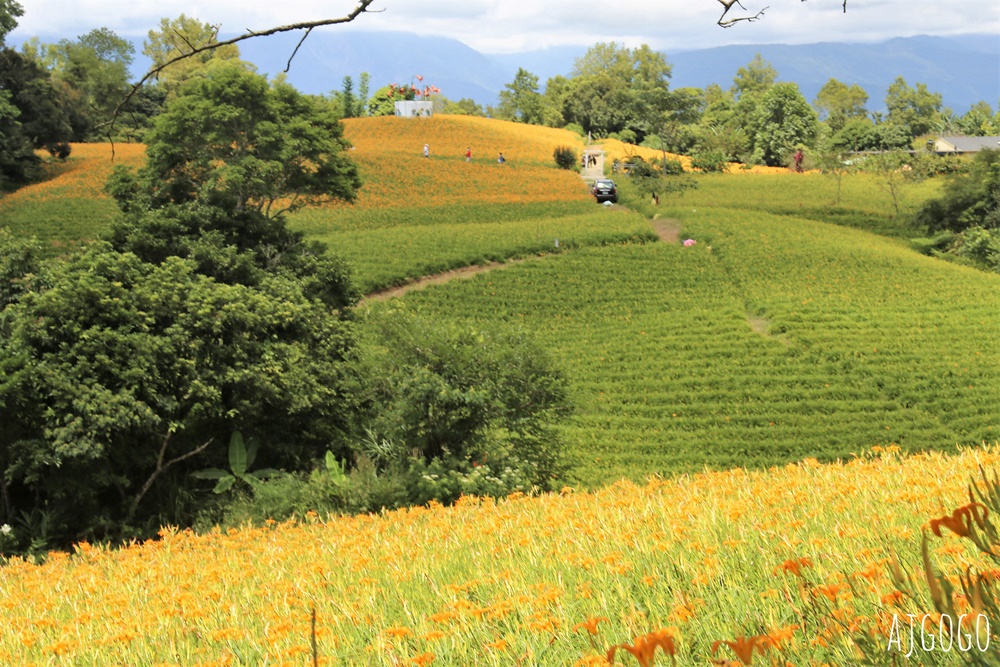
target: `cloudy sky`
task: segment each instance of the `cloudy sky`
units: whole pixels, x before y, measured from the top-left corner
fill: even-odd
[[[363,15],[353,23],[333,30],[397,30],[455,38],[485,53],[509,53],[562,45],[591,45],[600,41],[616,41],[632,47],[644,43],[665,51],[744,43],[811,43],[825,41],[870,42],[897,36],[985,33],[1000,35],[1000,4],[994,0],[849,0],[844,14],[841,0],[742,0],[751,15],[769,5],[761,21],[722,29],[715,24],[723,10],[719,0],[379,0],[371,7],[382,12]],[[46,41],[76,37],[98,27],[107,27],[138,42],[164,17],[175,17],[183,13],[222,27],[223,34],[237,34],[247,29],[259,30],[278,25],[345,15],[355,4],[349,0],[33,0],[20,0],[25,10],[18,29],[7,40],[15,44],[34,35]]]

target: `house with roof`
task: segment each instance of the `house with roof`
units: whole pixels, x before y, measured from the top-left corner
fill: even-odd
[[[969,136],[947,136],[933,140],[933,151],[939,154],[956,154],[977,153],[985,149],[1000,149],[1000,137],[996,136],[971,137]]]

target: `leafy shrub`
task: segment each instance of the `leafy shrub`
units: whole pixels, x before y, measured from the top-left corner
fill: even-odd
[[[971,227],[956,237],[953,251],[957,256],[969,259],[976,266],[994,271],[1000,269],[1000,230],[991,230],[976,226],[978,227]]]
[[[975,226],[991,227],[1000,224],[1000,151],[984,150],[977,154],[970,165],[967,173],[951,176],[943,197],[926,201],[914,216],[914,224],[931,232],[946,230],[960,231]]]
[[[497,474],[507,469],[505,493],[525,485],[553,489],[565,472],[560,441],[552,425],[569,411],[566,382],[545,353],[521,332],[494,331],[434,323],[412,316],[399,305],[371,316],[369,336],[355,366],[355,376],[363,403],[366,437],[355,438],[355,456],[373,460],[379,472],[400,472],[392,467],[400,464],[410,480],[423,479],[422,465],[436,471],[443,467],[469,475],[477,465],[488,465]],[[417,481],[417,489],[410,483],[411,499],[421,502],[428,500],[426,487]],[[450,495],[456,486],[450,485],[433,498],[443,501],[456,499]]]
[[[637,143],[637,135],[633,130],[626,128],[618,132],[611,133],[609,137],[620,140],[624,143],[633,144],[633,145]]]
[[[560,168],[570,170],[576,168],[578,163],[576,152],[571,147],[563,146],[559,146],[554,149],[553,157],[556,163]]]
[[[647,178],[656,175],[654,167],[639,155],[627,156],[625,166],[626,172],[629,177],[634,179],[639,178]]]
[[[97,242],[77,257],[43,266],[34,286],[3,311],[0,341],[0,462],[5,478],[5,492],[0,500],[0,516],[9,517],[45,507],[60,519],[47,529],[61,540],[99,539],[154,532],[162,523],[186,524],[195,500],[186,481],[190,469],[224,465],[228,454],[223,437],[238,427],[269,444],[260,454],[266,465],[294,469],[307,464],[348,426],[351,405],[343,388],[342,365],[352,341],[347,325],[330,316],[327,306],[304,295],[301,283],[279,276],[269,276],[258,286],[228,285],[199,274],[193,261],[171,256],[161,264],[144,263],[132,253],[117,253]]]
[[[684,166],[681,161],[667,158],[660,160],[656,163],[661,173],[666,176],[676,176],[684,173]]]
[[[259,525],[269,520],[281,521],[295,516],[303,518],[309,511],[322,515],[363,513],[402,507],[411,504],[404,476],[397,474],[379,473],[372,461],[364,457],[356,458],[353,469],[346,472],[344,462],[328,451],[323,463],[308,473],[287,474],[257,483],[249,492],[240,493],[221,505],[207,508],[199,518],[197,526],[205,529],[217,524],[227,527],[236,527],[250,522]]]
[[[581,124],[575,123],[569,123],[565,125],[564,129],[568,130],[577,134],[581,136],[581,137],[585,137],[587,134]]]

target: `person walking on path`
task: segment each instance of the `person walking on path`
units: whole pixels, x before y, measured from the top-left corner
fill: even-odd
[[[429,158],[429,144],[425,144],[423,148],[423,155],[425,158]]]
[[[503,165],[506,161],[504,157],[502,152],[500,152],[499,155],[498,160],[498,164]]]
[[[468,147],[465,156],[467,162],[471,162],[472,153],[471,151],[471,147]]]

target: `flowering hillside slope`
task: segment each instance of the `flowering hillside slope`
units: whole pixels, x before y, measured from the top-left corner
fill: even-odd
[[[623,481],[593,493],[565,492],[533,498],[517,496],[496,502],[468,499],[453,507],[418,508],[378,515],[287,523],[198,536],[166,529],[161,539],[111,552],[81,544],[73,556],[53,554],[44,566],[15,561],[0,570],[0,601],[5,623],[0,635],[0,663],[26,665],[311,665],[313,652],[326,665],[604,665],[607,648],[660,629],[668,633],[680,665],[708,665],[714,642],[754,636],[769,638],[766,655],[753,664],[828,665],[863,664],[846,637],[868,635],[877,646],[889,647],[893,614],[922,613],[930,602],[899,595],[888,571],[894,549],[907,572],[918,569],[920,526],[964,500],[965,485],[980,465],[1000,464],[1000,451],[996,447],[902,458],[886,449],[848,462],[820,466],[814,461],[756,472],[738,469],[635,484]],[[935,561],[950,574],[979,561],[953,535],[931,543]],[[715,658],[734,659],[737,655],[722,643]],[[957,654],[941,655],[944,664],[957,664]],[[637,664],[621,650],[619,664]]]

